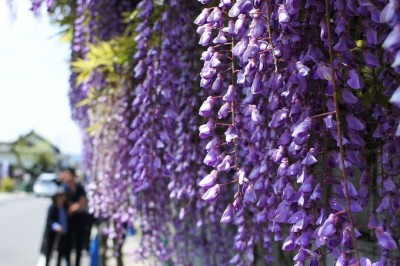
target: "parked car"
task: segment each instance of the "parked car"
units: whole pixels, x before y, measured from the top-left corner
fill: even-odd
[[[38,177],[33,186],[33,191],[36,196],[52,197],[57,191],[59,179],[58,181],[58,175],[54,173],[43,173],[38,176]]]

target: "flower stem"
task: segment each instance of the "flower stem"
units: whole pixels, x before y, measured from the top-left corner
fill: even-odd
[[[236,140],[236,137],[233,141],[234,150],[235,168],[236,172],[240,171],[239,170],[238,150],[237,138]],[[235,77],[234,72],[235,74],[235,68],[234,55],[232,54],[231,68],[232,72],[231,82],[236,94],[236,86]],[[231,122],[233,127],[236,127],[235,113],[236,105],[236,96],[235,94],[235,98],[232,102],[231,107],[232,118],[232,122]],[[238,190],[238,194],[242,193],[241,192],[241,186],[239,183]],[[232,43],[232,52],[235,45],[235,42],[233,38]]]
[[[274,64],[275,72],[278,72],[278,62],[275,53],[274,46],[272,42],[272,37],[271,30],[270,19],[269,4],[267,0],[266,3],[266,7],[267,25],[269,41],[271,46],[271,50],[274,61]]]
[[[326,16],[327,30],[329,50],[329,56],[332,78],[333,92],[334,108],[335,106],[337,125],[338,134],[340,153],[340,160],[342,167],[342,175],[344,183],[346,203],[347,207],[347,211],[349,219],[353,244],[355,251],[357,259],[357,265],[360,265],[360,255],[358,249],[355,233],[355,228],[353,219],[351,211],[350,199],[348,185],[348,178],[346,170],[344,156],[345,158],[345,153],[343,144],[342,139],[342,128],[340,120],[340,110],[338,102],[338,94],[336,82],[335,78],[334,61],[334,54],[332,40],[330,23],[330,10],[329,1],[325,0],[325,8]]]

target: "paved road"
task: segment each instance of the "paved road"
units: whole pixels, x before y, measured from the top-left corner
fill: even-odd
[[[46,211],[50,203],[50,199],[36,198],[35,196],[23,194],[0,194],[0,266],[35,266],[39,258],[39,250],[44,228]]]
[[[41,241],[43,234],[47,209],[50,204],[50,199],[42,198],[38,198],[32,195],[20,193],[14,194],[10,194],[0,193],[0,266],[44,266],[44,259],[39,253]],[[123,249],[125,266],[135,266],[152,265],[155,263],[134,261],[132,255],[133,249],[137,248],[139,243],[139,235],[128,237]],[[110,259],[106,262],[108,266],[116,266],[116,260],[112,256],[111,250],[108,251]],[[88,253],[84,253],[81,263],[82,266],[90,266]]]

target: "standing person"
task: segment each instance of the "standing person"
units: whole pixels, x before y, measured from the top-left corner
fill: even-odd
[[[78,183],[76,173],[74,168],[67,168],[61,172],[61,179],[64,184],[65,189],[67,198],[67,205],[69,217],[68,221],[69,223],[69,233],[70,247],[75,246],[75,251],[76,257],[75,266],[80,266],[81,254],[85,238],[86,223],[87,215],[86,211],[87,203],[86,193],[82,185]]]
[[[68,217],[66,207],[66,197],[65,192],[63,187],[59,187],[57,193],[53,196],[52,201],[53,201],[49,208],[47,216],[45,235],[46,241],[45,249],[46,263],[45,265],[48,266],[50,262],[51,258],[52,252],[55,248],[58,251],[57,266],[60,266],[62,258],[66,258],[65,259],[67,266],[70,266],[69,248],[68,225]]]

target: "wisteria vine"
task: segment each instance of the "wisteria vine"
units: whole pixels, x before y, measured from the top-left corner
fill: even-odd
[[[92,178],[90,193],[91,212],[110,221],[109,236],[122,239],[127,225],[139,219],[143,240],[137,254],[144,259],[152,258],[175,265],[321,265],[399,265],[400,148],[400,0],[208,0],[74,1],[70,4],[55,0],[46,2],[50,14],[69,18],[71,32],[72,66],[70,98],[73,116],[85,131],[85,163]],[[33,9],[37,13],[43,1],[34,0]]]

